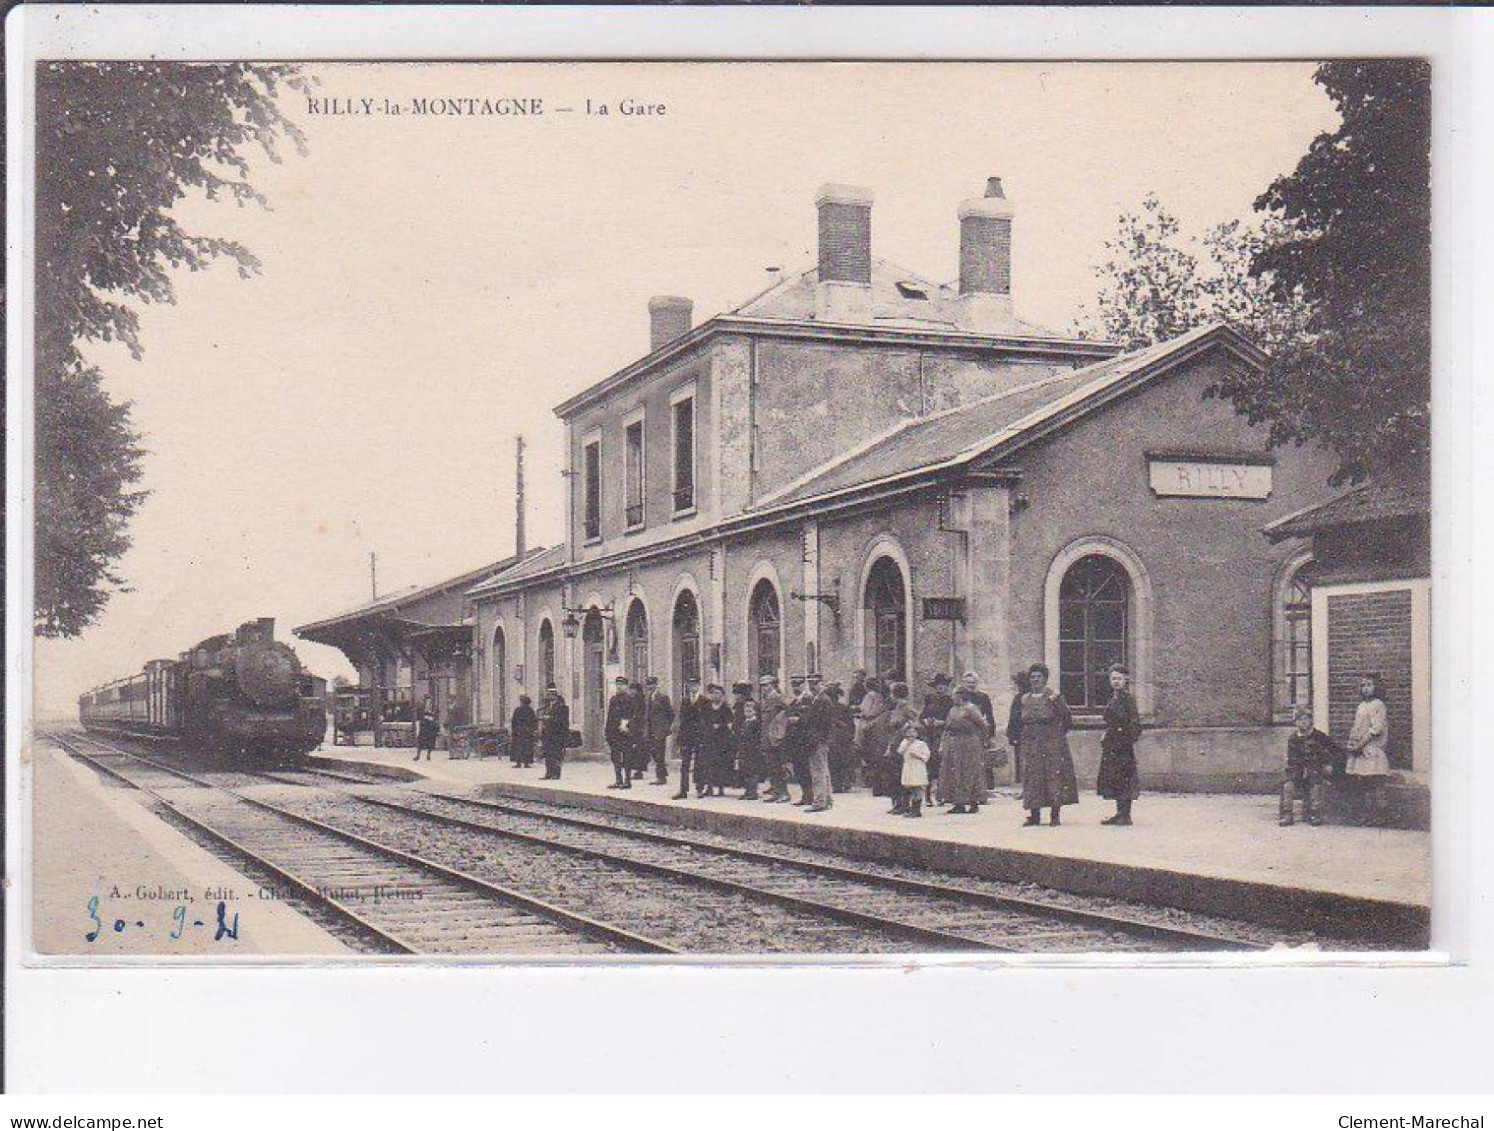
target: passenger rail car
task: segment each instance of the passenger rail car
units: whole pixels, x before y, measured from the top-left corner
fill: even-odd
[[[197,750],[218,753],[230,761],[280,761],[305,755],[322,743],[326,728],[325,681],[305,671],[291,647],[274,640],[274,619],[264,617],[240,626],[234,633],[208,638],[174,660],[152,660],[139,673],[98,687],[79,698],[79,714],[87,730],[179,740]]]

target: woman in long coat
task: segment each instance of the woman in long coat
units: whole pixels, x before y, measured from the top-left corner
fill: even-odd
[[[1097,781],[1097,791],[1101,797],[1116,801],[1116,813],[1100,823],[1108,825],[1128,826],[1132,824],[1131,813],[1132,801],[1140,795],[1135,746],[1142,732],[1140,715],[1135,698],[1128,689],[1129,670],[1120,664],[1111,665],[1109,676],[1112,695],[1104,711],[1105,730],[1101,744],[1102,752]]]
[[[1023,769],[1023,805],[1029,813],[1025,826],[1041,825],[1041,809],[1050,808],[1050,825],[1060,825],[1060,807],[1078,802],[1076,774],[1067,738],[1072,722],[1070,711],[1063,699],[1048,686],[1049,671],[1045,664],[1037,663],[1030,666],[1028,673],[1029,691],[1022,696],[1020,744]]]
[[[941,745],[939,792],[941,801],[952,804],[951,814],[977,813],[986,796],[986,783],[984,761],[988,732],[984,715],[962,686],[955,694],[955,704],[946,718]]]

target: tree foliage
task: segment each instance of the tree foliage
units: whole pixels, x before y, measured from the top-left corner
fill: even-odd
[[[1246,375],[1221,390],[1251,420],[1269,421],[1274,443],[1323,441],[1337,453],[1341,464],[1335,481],[1356,481],[1380,472],[1424,469],[1430,453],[1430,66],[1421,59],[1334,61],[1320,65],[1314,76],[1340,109],[1341,127],[1316,138],[1291,174],[1280,177],[1256,200],[1256,208],[1280,223],[1280,235],[1256,253],[1251,272],[1269,282],[1273,295],[1299,295],[1309,311],[1304,331],[1287,341],[1264,376]]]
[[[1292,173],[1278,178],[1255,202],[1262,219],[1256,226],[1233,223],[1216,227],[1201,239],[1187,237],[1157,197],[1148,196],[1140,213],[1123,215],[1097,274],[1100,284],[1097,302],[1080,327],[1136,348],[1175,336],[1207,321],[1227,319],[1246,331],[1272,358],[1263,372],[1235,368],[1209,392],[1227,398],[1251,423],[1267,425],[1271,445],[1320,443],[1338,455],[1335,484],[1425,462],[1429,453],[1430,345],[1430,86],[1428,65],[1416,59],[1326,62],[1314,77],[1336,103],[1342,118],[1338,130],[1318,136]]]
[[[1135,349],[1168,340],[1209,322],[1227,320],[1241,328],[1262,348],[1271,351],[1300,330],[1305,314],[1302,303],[1293,296],[1279,297],[1274,291],[1269,278],[1251,273],[1255,257],[1278,236],[1279,224],[1253,228],[1236,221],[1216,226],[1200,238],[1184,234],[1178,220],[1154,194],[1147,195],[1139,212],[1120,215],[1117,235],[1105,243],[1106,260],[1094,269],[1100,284],[1095,304],[1086,310],[1076,328]]]
[[[44,63],[37,72],[36,291],[36,633],[45,636],[75,636],[94,621],[113,593],[125,586],[115,567],[129,545],[128,521],[142,502],[140,439],[130,424],[129,403],[115,403],[103,386],[103,373],[82,354],[86,342],[120,342],[136,360],[143,356],[137,303],[173,303],[172,271],[201,269],[221,258],[230,259],[246,279],[260,268],[250,251],[235,242],[185,231],[172,211],[190,192],[243,205],[266,203],[249,181],[251,155],[259,150],[278,163],[286,140],[304,152],[304,137],[276,106],[278,88],[306,89],[305,79],[292,67],[245,64],[74,63]]]

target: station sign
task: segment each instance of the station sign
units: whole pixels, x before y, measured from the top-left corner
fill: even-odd
[[[1160,497],[1233,498],[1261,500],[1269,498],[1273,484],[1273,466],[1268,463],[1230,462],[1214,460],[1150,458],[1149,475],[1151,489]]]
[[[925,597],[922,601],[922,618],[927,621],[953,621],[964,622],[966,618],[966,599],[962,597]]]

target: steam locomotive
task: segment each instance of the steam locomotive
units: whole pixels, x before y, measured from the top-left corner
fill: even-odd
[[[304,756],[324,741],[327,719],[325,681],[306,672],[291,647],[274,640],[274,618],[260,618],[241,625],[234,633],[207,638],[175,660],[150,660],[141,673],[102,686],[83,695],[79,701],[80,720],[86,730],[178,740],[193,750],[230,763],[276,763]]]

